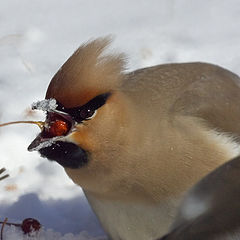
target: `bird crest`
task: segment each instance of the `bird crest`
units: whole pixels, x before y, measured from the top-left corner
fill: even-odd
[[[62,66],[52,79],[46,94],[46,98],[55,98],[65,106],[68,107],[73,107],[80,104],[84,104],[97,95],[117,89],[121,83],[122,73],[125,68],[125,59],[124,54],[106,54],[106,49],[111,42],[111,38],[108,37],[104,38],[100,38],[86,43],[79,47],[69,59]]]

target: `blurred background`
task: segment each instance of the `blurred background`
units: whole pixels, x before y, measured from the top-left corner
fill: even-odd
[[[119,1],[107,0],[51,0],[47,1],[37,0],[0,0],[0,122],[19,120],[41,120],[45,117],[42,113],[30,111],[31,103],[44,98],[46,89],[51,78],[60,67],[79,45],[87,41],[101,36],[112,35],[114,39],[112,46],[113,50],[125,52],[128,57],[128,71],[148,66],[172,62],[180,62],[199,61],[217,64],[240,75],[240,7],[239,0],[203,0],[199,1],[183,0],[123,0]],[[44,226],[63,233],[71,232],[75,235],[85,229],[92,235],[101,235],[102,231],[82,194],[81,189],[73,184],[65,174],[61,166],[43,159],[36,153],[28,153],[27,147],[39,131],[37,127],[29,125],[20,125],[0,128],[0,167],[6,167],[11,177],[0,182],[0,216],[9,218],[16,221],[21,220],[25,217],[37,217]]]

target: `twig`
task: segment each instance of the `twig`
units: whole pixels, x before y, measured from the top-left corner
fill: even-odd
[[[4,224],[10,226],[14,225],[13,226],[21,227],[23,225],[21,224],[13,223],[2,221],[4,222],[0,221],[0,224]]]
[[[44,126],[45,123],[41,121],[12,121],[14,122],[9,122],[1,124],[0,123],[0,127],[2,127],[14,124],[23,124],[21,123],[26,124],[34,124],[38,125],[38,126],[41,130],[45,127]]]
[[[10,176],[8,175],[10,174],[7,174],[5,175],[1,177],[0,176],[0,181]],[[0,169],[0,174],[1,174],[5,171],[7,170],[5,168],[1,168],[3,169]]]
[[[3,240],[3,233],[4,227],[8,220],[8,218],[5,218],[5,219],[2,225],[1,230],[1,240]]]
[[[0,177],[0,181],[10,176],[8,175],[10,174],[7,174],[2,177]]]

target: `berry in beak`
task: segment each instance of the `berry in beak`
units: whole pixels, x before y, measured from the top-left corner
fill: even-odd
[[[71,131],[75,123],[72,119],[71,116],[65,113],[59,111],[56,111],[52,112],[47,112],[47,116],[42,131],[33,142],[29,145],[28,150],[30,151],[39,150],[42,148],[50,146],[53,143],[58,140],[64,140],[64,137],[68,135]]]

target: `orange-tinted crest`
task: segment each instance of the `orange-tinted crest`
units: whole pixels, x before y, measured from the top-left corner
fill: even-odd
[[[124,56],[123,54],[111,54],[103,55],[104,51],[111,42],[109,38],[100,38],[80,46],[75,52],[64,64],[52,79],[47,91],[46,98],[55,98],[66,107],[73,107],[82,105],[101,93],[108,92],[117,88],[121,83],[121,78],[125,63]]]

